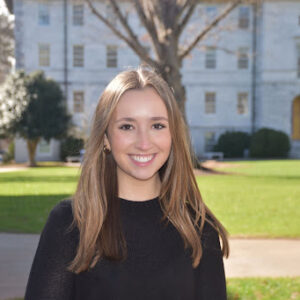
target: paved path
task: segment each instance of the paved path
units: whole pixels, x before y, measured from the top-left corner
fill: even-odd
[[[255,239],[230,239],[231,253],[229,259],[224,259],[225,267],[226,277],[241,277],[264,276],[276,277],[283,276],[300,276],[300,240],[275,239],[271,240]],[[2,300],[17,297],[23,297],[28,276],[32,261],[37,245],[39,239],[39,235],[19,234],[10,234],[0,233],[0,299]]]
[[[29,168],[25,167],[4,167],[0,165],[0,173],[8,172],[19,171],[25,170]]]

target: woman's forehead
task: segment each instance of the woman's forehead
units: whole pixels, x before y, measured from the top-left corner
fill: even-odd
[[[143,118],[146,119],[163,118],[168,119],[168,115],[166,105],[162,99],[155,90],[154,88],[148,87],[147,88],[134,90],[130,90],[126,92],[121,96],[114,112],[114,118],[119,120],[120,118],[135,119],[135,120]]]

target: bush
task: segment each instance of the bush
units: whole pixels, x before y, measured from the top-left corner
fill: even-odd
[[[215,144],[214,151],[216,151],[223,152],[224,156],[225,157],[230,158],[239,157],[243,157],[245,149],[249,148],[250,142],[250,136],[248,133],[239,131],[235,132],[230,132],[228,131],[222,134],[221,134],[216,145]]]
[[[61,159],[64,161],[66,161],[66,157],[69,156],[79,156],[80,154],[80,150],[83,149],[84,145],[84,143],[83,139],[78,138],[70,136],[61,141]]]
[[[281,131],[275,130],[268,128],[261,128],[253,134],[251,141],[250,150],[250,156],[253,157],[269,158],[274,157],[287,157],[288,153],[290,149],[290,143],[289,138],[287,134]]]
[[[9,163],[14,160],[14,153],[15,145],[13,140],[9,145],[8,147],[8,151],[3,155],[3,162],[5,163]]]

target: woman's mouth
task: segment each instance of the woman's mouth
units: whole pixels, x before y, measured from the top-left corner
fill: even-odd
[[[150,155],[129,155],[132,160],[136,165],[141,166],[146,166],[152,163],[156,155],[157,154],[152,154]]]

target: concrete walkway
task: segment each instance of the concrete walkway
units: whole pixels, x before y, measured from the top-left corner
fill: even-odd
[[[226,277],[251,277],[256,276],[261,277],[266,276],[270,277],[289,276],[300,276],[300,240],[276,239],[269,240],[263,239],[230,239],[231,253],[229,259],[224,259]],[[12,234],[0,233],[0,298],[1,300],[19,297],[23,297],[32,261],[37,245],[39,239],[39,235],[20,234]]]

